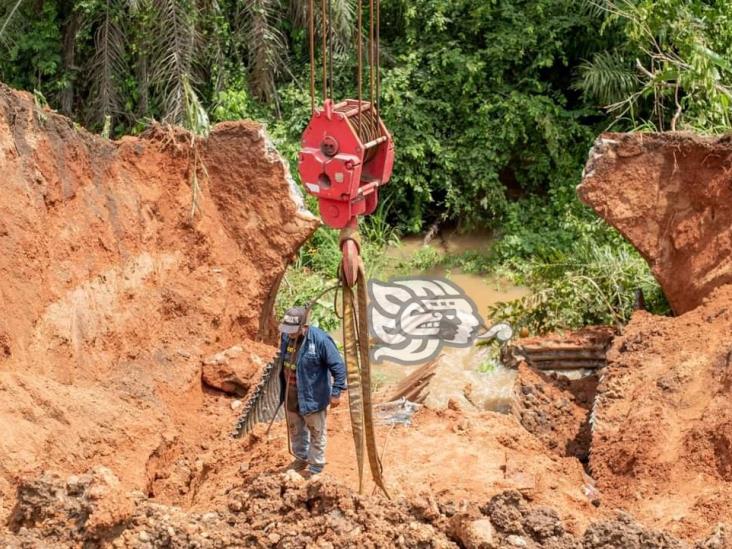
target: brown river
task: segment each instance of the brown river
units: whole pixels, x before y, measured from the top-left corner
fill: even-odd
[[[464,405],[499,411],[506,411],[511,398],[516,372],[505,367],[495,360],[495,351],[486,346],[472,346],[465,349],[445,346],[439,356],[437,373],[430,383],[430,393],[426,403],[433,408],[445,408],[449,399],[453,399]],[[410,272],[405,274],[419,276],[432,276],[446,278],[461,288],[473,301],[486,325],[492,324],[488,314],[489,308],[496,303],[514,300],[529,294],[528,288],[519,287],[498,278],[436,267],[427,270]],[[487,252],[492,242],[489,234],[474,233],[468,234],[449,233],[431,240],[429,246],[441,253],[456,255],[470,251]],[[406,366],[386,361],[374,366],[374,381],[377,386],[388,387],[394,385],[420,366]],[[387,255],[396,262],[406,262],[422,248],[423,237],[409,237],[387,251]]]

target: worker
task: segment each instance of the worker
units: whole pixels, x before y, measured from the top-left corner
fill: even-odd
[[[327,410],[329,405],[334,408],[340,404],[341,393],[346,389],[346,369],[342,358],[332,338],[319,328],[307,325],[308,310],[303,307],[294,307],[287,310],[280,325],[281,339],[280,353],[283,358],[283,367],[281,371],[281,392],[280,403],[284,402],[291,449],[295,459],[290,467],[306,477],[321,473],[325,465],[325,453],[327,438]]]

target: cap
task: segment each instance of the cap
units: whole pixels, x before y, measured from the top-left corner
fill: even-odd
[[[279,326],[280,332],[287,334],[294,334],[299,330],[301,326],[304,326],[307,319],[307,309],[304,307],[292,307],[286,311]]]

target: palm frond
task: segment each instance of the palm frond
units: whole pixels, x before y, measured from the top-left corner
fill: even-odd
[[[270,103],[275,97],[276,93],[275,84],[277,76],[284,66],[287,47],[285,38],[281,31],[277,28],[279,3],[275,0],[250,0],[245,6],[243,14],[244,18],[245,39],[247,46],[249,62],[249,82],[253,94],[260,99]]]
[[[208,135],[210,128],[210,123],[207,111],[199,99],[190,82],[188,75],[184,75],[183,81],[184,101],[184,115],[182,123],[188,129],[199,135]]]
[[[279,354],[265,367],[261,379],[242,411],[231,435],[237,438],[251,431],[257,423],[270,421],[274,418],[280,418],[280,407],[281,383],[280,374],[282,367],[282,358]]]
[[[345,47],[350,47],[355,25],[356,8],[354,4],[353,0],[329,0],[330,18],[335,50],[342,51]]]
[[[9,38],[10,30],[13,29],[13,34],[18,34],[18,29],[14,28],[23,23],[22,22],[22,18],[18,16],[18,12],[23,0],[17,0],[7,12],[0,28],[0,43],[4,44],[8,48],[11,41]]]
[[[581,0],[578,4],[581,13],[587,14],[587,15],[598,18],[606,15],[609,9],[608,0]]]
[[[149,53],[149,79],[162,113],[163,122],[182,124],[186,122],[186,114],[190,91],[195,94],[196,81],[194,77],[194,67],[195,47],[198,37],[194,8],[188,0],[153,0],[152,8],[155,19],[155,30],[152,47]]]
[[[595,101],[600,105],[605,107],[623,100],[630,96],[640,85],[640,81],[631,63],[626,62],[622,55],[616,52],[603,51],[595,54],[591,61],[584,61],[579,68],[579,78],[572,87],[581,91],[589,99]]]
[[[21,4],[23,0],[17,0],[6,17],[0,29],[0,39],[3,36],[9,24],[12,20]]]
[[[330,14],[330,18],[332,29],[334,50],[340,53],[351,46],[354,33],[356,16],[356,4],[354,0],[314,0],[314,21],[317,33],[322,37],[322,1],[326,2],[326,12]],[[289,0],[289,18],[292,24],[300,28],[309,28],[308,0]],[[364,22],[368,21],[368,15],[365,11]],[[366,31],[363,36],[367,36]]]
[[[308,11],[309,7],[309,0],[290,0],[289,4],[288,15],[290,21],[295,27],[302,28],[308,28],[309,24],[309,15]]]
[[[113,121],[115,116],[122,112],[122,105],[123,101],[119,86],[129,70],[126,61],[126,51],[127,45],[125,31],[122,27],[120,14],[117,10],[120,6],[114,5],[120,0],[107,0],[105,8],[101,14],[101,19],[96,23],[97,27],[94,37],[95,52],[89,63],[88,73],[90,81],[90,100],[88,106],[91,120],[100,124],[105,123],[107,115]]]

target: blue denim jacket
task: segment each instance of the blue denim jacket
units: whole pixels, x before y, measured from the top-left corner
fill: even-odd
[[[317,327],[309,327],[298,353],[296,360],[298,403],[300,414],[305,415],[325,409],[329,404],[331,396],[339,396],[346,388],[346,370],[344,362],[335,344],[329,335]],[[286,352],[288,337],[283,334],[281,338],[280,351],[280,359],[283,360]],[[280,371],[281,387],[280,402],[284,402],[285,392],[284,367]]]

